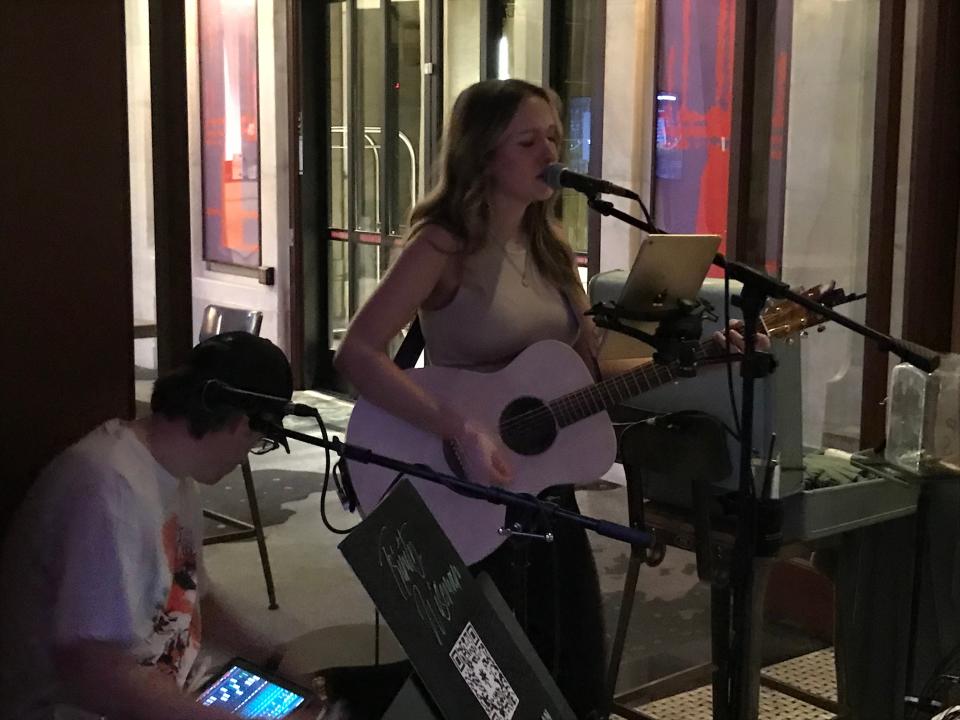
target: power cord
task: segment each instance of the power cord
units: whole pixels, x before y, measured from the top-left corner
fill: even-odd
[[[734,425],[733,437],[739,442],[741,435],[741,428],[734,387],[732,358],[730,350],[730,340],[727,331],[730,326],[730,281],[729,274],[724,270],[724,318],[726,367],[728,391],[731,407],[731,415]]]
[[[321,491],[321,499],[320,512],[322,521],[327,529],[336,534],[343,535],[349,534],[356,526],[344,529],[333,526],[327,517],[326,508],[326,500],[331,474],[335,476],[335,482],[342,500],[345,486],[349,484],[349,476],[344,474],[346,466],[341,471],[341,463],[345,462],[343,457],[333,466],[331,462],[331,452],[329,448],[329,437],[324,423],[318,412],[314,412],[314,417],[318,424],[321,436],[324,442],[325,464],[324,478]],[[354,496],[350,485],[349,496]],[[351,512],[354,507],[350,507]]]

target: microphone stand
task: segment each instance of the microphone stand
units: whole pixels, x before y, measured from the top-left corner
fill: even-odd
[[[278,423],[259,417],[250,420],[251,428],[274,436],[279,434],[285,437],[336,452],[341,457],[366,464],[372,463],[408,475],[442,485],[463,496],[483,500],[495,504],[503,505],[512,510],[576,524],[605,537],[641,547],[650,547],[656,542],[651,534],[615,523],[591,517],[567,510],[553,503],[541,500],[530,494],[513,492],[498,487],[481,485],[447,474],[438,472],[423,464],[411,464],[378,454],[367,448],[345,443],[334,435],[329,441],[286,428]]]
[[[658,228],[650,222],[646,222],[619,210],[609,201],[601,200],[597,194],[587,194],[587,201],[588,206],[603,215],[613,217],[641,230],[651,234],[664,234],[664,231]]]
[[[751,720],[757,712],[756,686],[747,680],[747,672],[751,664],[751,614],[755,575],[754,558],[773,551],[770,547],[761,548],[759,533],[761,511],[770,505],[757,497],[752,468],[752,444],[754,417],[755,380],[772,371],[771,356],[755,349],[755,338],[760,313],[768,298],[789,300],[876,342],[881,350],[889,351],[925,372],[932,372],[939,366],[939,355],[927,348],[882,333],[842,315],[828,307],[792,291],[787,284],[739,262],[729,261],[718,253],[713,264],[724,269],[728,277],[741,282],[740,305],[743,317],[744,352],[741,362],[742,389],[741,400],[741,436],[738,499],[739,509],[731,572],[733,603],[729,606],[729,597],[722,599],[721,611],[714,613],[713,638],[724,640],[722,648],[715,648],[714,720]],[[605,215],[611,215],[646,232],[657,231],[654,226],[613,208],[612,204],[589,196],[587,205]]]
[[[730,695],[720,699],[728,714],[720,717],[736,720],[748,717],[756,702],[745,676],[751,660],[751,603],[754,585],[754,558],[760,555],[759,531],[762,500],[757,497],[752,469],[751,444],[753,433],[755,380],[771,372],[768,354],[755,350],[755,339],[760,313],[768,298],[787,299],[878,343],[880,349],[892,352],[925,372],[933,372],[939,364],[939,355],[927,348],[878,332],[794,291],[785,283],[742,263],[729,261],[718,253],[713,263],[724,269],[729,277],[741,282],[740,305],[743,317],[744,352],[741,364],[742,387],[741,402],[741,432],[738,527],[734,546],[731,582],[733,586],[732,633],[726,634],[730,641],[729,651],[734,660],[730,669],[729,685],[724,687]]]

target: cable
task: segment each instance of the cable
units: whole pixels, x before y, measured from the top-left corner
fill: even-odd
[[[956,644],[936,667],[930,677],[924,685],[919,695],[922,698],[934,698],[947,687],[948,683],[956,683],[955,675],[951,674],[950,670],[956,667],[960,658],[960,644]],[[911,708],[910,719],[916,718],[922,710],[915,706]]]
[[[672,416],[703,417],[719,423],[732,439],[739,441],[740,438],[738,433],[720,418],[704,411],[689,409],[685,410],[675,411],[659,417],[668,419]]]
[[[350,528],[344,529],[334,527],[330,522],[326,513],[325,503],[331,475],[331,455],[329,445],[329,438],[326,429],[319,412],[315,412],[314,416],[318,424],[322,438],[325,444],[324,450],[326,463],[325,467],[324,478],[321,491],[321,499],[320,512],[322,521],[327,529],[336,534],[347,535],[353,530],[356,525]],[[342,457],[337,464],[333,466],[333,473],[339,473],[338,469],[339,463],[345,461]]]
[[[742,433],[741,429],[735,394],[733,376],[733,365],[730,350],[729,328],[730,326],[730,280],[728,272],[724,269],[724,301],[725,345],[727,380],[729,397],[731,406],[731,414],[734,425],[735,433],[733,437],[740,442]]]
[[[386,496],[395,486],[400,480],[406,477],[406,473],[400,470],[383,493],[378,501],[378,503],[383,500]]]
[[[688,409],[663,413],[656,413],[647,418],[640,420],[613,422],[614,428],[622,428],[621,434],[635,425],[643,424],[653,422],[661,422],[673,416],[700,416],[709,418],[719,423],[727,434],[733,439],[739,442],[739,436],[731,426],[718,417],[704,411]]]
[[[646,221],[653,229],[662,234],[664,232],[657,228],[652,219],[651,215],[644,202],[638,198],[637,200]]]

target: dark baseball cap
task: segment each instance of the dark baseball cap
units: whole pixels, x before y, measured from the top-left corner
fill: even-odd
[[[192,348],[184,364],[155,382],[151,399],[151,409],[168,417],[186,417],[190,419],[192,433],[198,437],[217,426],[223,410],[234,411],[248,415],[261,432],[286,444],[280,432],[283,402],[263,404],[255,409],[212,400],[212,394],[205,391],[214,380],[231,388],[289,401],[293,390],[292,370],[283,351],[267,339],[240,330],[212,336]]]
[[[186,364],[202,380],[217,380],[234,388],[290,400],[293,390],[292,372],[288,361],[282,350],[267,339],[242,331],[236,331],[215,335],[199,343],[191,351]]]

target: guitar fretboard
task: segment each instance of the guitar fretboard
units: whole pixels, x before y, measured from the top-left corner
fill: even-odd
[[[557,398],[547,404],[559,427],[565,427],[602,411],[608,410],[625,400],[673,381],[681,377],[681,365],[677,361],[667,364],[647,363],[625,373]],[[694,358],[698,362],[724,354],[724,349],[715,340],[710,339],[702,342],[694,352]]]

